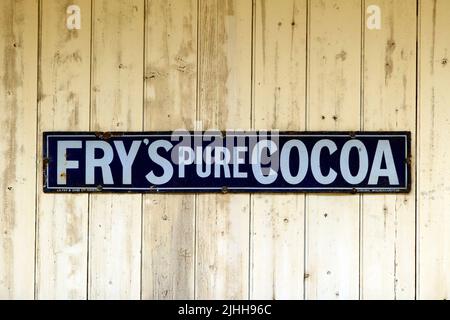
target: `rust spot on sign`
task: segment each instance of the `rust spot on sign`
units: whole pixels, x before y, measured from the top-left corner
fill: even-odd
[[[95,136],[100,139],[105,140],[111,139],[109,138],[116,136],[120,136],[117,134],[115,134],[111,132],[95,132]]]

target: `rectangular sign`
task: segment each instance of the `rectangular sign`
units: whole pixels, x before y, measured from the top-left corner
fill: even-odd
[[[369,192],[410,192],[410,132],[333,132],[219,131],[191,132],[182,130],[171,132],[116,132],[106,133],[84,132],[44,132],[44,192],[339,192],[346,193]]]

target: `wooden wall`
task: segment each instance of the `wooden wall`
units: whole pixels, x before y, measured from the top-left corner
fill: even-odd
[[[450,299],[450,182],[449,178],[450,86],[450,0],[53,0],[1,0],[0,5],[0,129],[0,298],[45,299],[210,299]],[[42,132],[53,130],[170,130],[179,128],[314,130],[409,130],[413,138],[413,190],[408,195],[212,194],[159,195],[67,194],[42,194]],[[81,8],[81,30],[66,29],[67,7],[73,3]],[[375,31],[366,27],[368,5],[377,5],[381,10],[381,28]]]

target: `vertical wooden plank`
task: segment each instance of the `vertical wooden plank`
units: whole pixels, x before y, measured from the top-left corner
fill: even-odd
[[[94,2],[93,7],[92,76],[91,129],[96,131],[129,130],[141,130],[143,117],[143,54],[144,0],[113,1],[103,0]],[[89,247],[89,298],[94,299],[110,298],[115,299],[136,299],[140,297],[141,227],[141,195],[130,195],[92,194],[90,198]]]
[[[250,127],[251,95],[252,0],[200,0],[199,24],[199,116],[204,128],[234,129]],[[196,297],[202,299],[248,299],[249,251],[249,195],[211,194],[198,195],[196,227]]]
[[[418,146],[418,251],[418,297],[422,299],[450,299],[450,277],[448,273],[450,266],[450,216],[448,215],[450,182],[448,177],[448,160],[450,155],[448,145],[448,133],[450,129],[450,92],[449,88],[450,70],[449,60],[450,40],[448,33],[450,29],[450,2],[445,0],[421,0],[420,5],[420,42],[419,75]]]
[[[90,81],[90,51],[91,19],[90,15],[91,5],[90,0],[69,1],[51,0],[42,0],[41,5],[41,50],[40,54],[38,130],[39,134],[37,201],[38,210],[36,264],[36,299],[85,299],[87,284],[87,240],[88,196],[84,194],[43,194],[42,187],[42,135],[43,131],[66,130],[80,131],[89,129]],[[66,8],[73,4],[80,6],[82,18],[82,30],[68,30],[66,26]]]
[[[307,0],[259,0],[256,2],[254,64],[254,125],[256,129],[305,130],[306,20]],[[252,198],[251,267],[251,299],[303,299],[304,262],[304,195],[282,195],[254,194]]]
[[[154,0],[147,2],[146,15],[146,72],[144,130],[164,130],[171,131],[178,128],[193,129],[196,118],[197,72],[197,0],[178,1],[180,0]],[[194,299],[194,277],[195,195],[191,194],[150,195],[144,195],[143,214],[143,250],[142,299]]]
[[[363,128],[370,131],[403,130],[412,131],[413,139],[415,130],[416,42],[415,24],[416,20],[416,0],[403,1],[381,0],[376,3],[382,11],[382,24],[380,30],[364,30],[364,80]],[[413,299],[415,295],[415,193],[413,185],[411,193],[404,195],[363,195],[362,210],[362,235],[361,296],[365,299]],[[370,3],[366,1],[365,8]]]
[[[0,3],[1,16],[0,21],[0,60],[2,64],[2,69],[0,85],[0,124],[2,131],[0,138],[0,170],[1,174],[0,185],[0,299],[32,299],[34,295],[34,261],[35,239],[35,197],[36,175],[34,164],[36,160],[36,111],[38,12],[38,1],[28,0],[18,1],[8,0]]]
[[[361,47],[361,0],[333,0],[327,1],[310,1],[309,59],[308,86],[309,92],[307,106],[308,130],[358,130],[360,122],[360,79]],[[307,224],[306,281],[306,299],[357,299],[359,294],[359,195],[331,195],[307,195],[306,206]]]

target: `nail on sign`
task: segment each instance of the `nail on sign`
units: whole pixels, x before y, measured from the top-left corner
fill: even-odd
[[[83,132],[44,132],[44,192],[345,192],[410,192],[410,132],[333,132],[221,131],[192,132],[179,130],[172,132],[119,132],[105,133]]]

